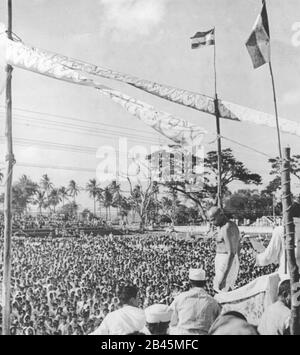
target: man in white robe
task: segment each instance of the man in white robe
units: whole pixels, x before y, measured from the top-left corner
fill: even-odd
[[[204,269],[189,269],[189,276],[191,289],[176,296],[170,307],[173,312],[173,314],[170,325],[170,335],[206,335],[211,325],[219,315],[221,311],[221,308],[217,301],[207,293],[204,289],[206,282],[206,275]]]
[[[122,288],[119,298],[120,302],[123,306],[121,308],[108,314],[103,320],[100,326],[93,332],[89,335],[123,335],[130,334],[135,332],[139,332],[145,326],[146,322],[145,314],[144,310],[138,308],[138,289],[134,286],[126,286]]]
[[[288,269],[286,259],[285,247],[284,232],[284,226],[277,226],[274,230],[270,241],[265,251],[256,255],[256,266],[266,266],[272,264],[279,264],[278,272],[281,274],[288,274]],[[296,259],[299,269],[300,267],[300,204],[294,203],[291,211],[294,218],[294,222],[296,227],[295,232],[295,247]]]

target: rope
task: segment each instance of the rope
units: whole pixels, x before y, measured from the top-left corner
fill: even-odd
[[[22,42],[23,44],[23,41],[16,33],[12,32],[11,33],[13,37],[13,40],[17,42]],[[5,31],[6,33],[9,31]]]
[[[217,136],[217,138],[219,137],[236,144],[240,146],[250,150],[257,153],[265,156],[269,158],[273,158],[273,156],[271,156],[265,153],[251,147],[247,145],[243,144],[231,139],[221,135],[219,136]]]
[[[285,242],[285,250],[294,250],[294,246],[289,245],[288,246],[286,242],[288,237],[294,235],[294,232],[287,232],[288,227],[294,224],[293,220],[289,221],[288,222],[285,218],[284,220],[284,224],[285,230],[284,236]],[[281,167],[281,174],[285,173],[290,171],[290,165],[285,167],[284,166],[283,162],[285,161],[289,163],[292,159],[279,159]],[[292,195],[291,191],[287,194],[282,194],[282,201],[284,200],[291,199]],[[292,209],[292,205],[290,205],[283,211],[283,215],[286,216],[288,212]],[[291,182],[291,180],[290,179],[281,184],[284,186],[289,186]],[[286,260],[287,262],[287,258],[286,256]]]

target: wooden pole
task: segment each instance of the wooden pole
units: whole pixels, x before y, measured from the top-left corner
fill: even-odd
[[[284,148],[284,154],[282,168],[282,190],[283,194],[282,198],[283,208],[283,216],[285,231],[285,246],[288,264],[288,267],[291,280],[291,314],[290,331],[292,335],[300,335],[300,293],[299,272],[298,267],[296,262],[295,251],[295,226],[293,221],[292,206],[292,198],[290,186],[290,148]]]
[[[217,139],[217,147],[218,169],[218,184],[217,193],[218,207],[222,208],[223,205],[222,200],[222,181],[221,177],[222,171],[222,153],[221,142],[220,121],[220,117],[218,101],[217,90],[217,81],[216,60],[216,32],[214,27],[215,44],[214,42],[214,74],[215,94],[215,98],[214,102],[215,110],[216,123]]]
[[[6,69],[7,76],[6,79],[6,129],[5,133],[7,150],[6,161],[7,163],[6,170],[4,212],[4,250],[3,273],[2,302],[3,311],[2,318],[2,331],[3,335],[10,335],[10,317],[11,309],[10,304],[11,282],[11,245],[12,223],[12,213],[11,209],[12,193],[12,183],[14,159],[13,153],[12,134],[12,88],[11,84],[12,80],[12,75],[13,67],[7,64]],[[12,39],[12,0],[8,0],[8,29],[7,34],[9,39]]]
[[[282,159],[282,153],[281,142],[280,131],[278,114],[277,101],[276,96],[275,83],[274,78],[271,61],[269,63],[270,74],[271,76],[273,93],[274,105],[276,121],[277,133],[278,144],[279,154],[280,159]]]

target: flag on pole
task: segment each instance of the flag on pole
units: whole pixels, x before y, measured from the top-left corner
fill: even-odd
[[[197,32],[192,38],[191,36],[192,44],[192,49],[196,49],[203,46],[214,45],[215,45],[215,29],[213,28],[212,30],[205,32]]]
[[[270,62],[270,34],[269,29],[268,16],[265,2],[263,2],[262,10],[257,19],[254,25],[253,30],[249,38],[246,43],[246,46],[252,60],[254,68],[255,69],[265,64]]]

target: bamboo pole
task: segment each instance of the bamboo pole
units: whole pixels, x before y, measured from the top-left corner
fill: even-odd
[[[290,148],[285,148],[284,153],[282,167],[282,191],[283,215],[285,231],[285,246],[288,264],[288,267],[291,280],[291,314],[290,331],[292,335],[300,335],[300,293],[299,272],[298,267],[296,262],[295,251],[295,226],[293,221],[292,206],[292,198],[290,186]]]
[[[222,194],[222,180],[221,176],[222,172],[222,152],[221,143],[220,122],[220,118],[218,105],[218,101],[217,94],[214,103],[215,101],[215,109],[216,121],[217,141],[217,149],[218,169],[218,182],[217,193],[218,207],[222,208],[223,207]]]
[[[216,59],[216,31],[214,26],[214,34],[215,38],[214,49],[214,75],[215,97],[214,103],[215,109],[216,125],[217,139],[217,148],[218,170],[218,180],[217,195],[218,207],[222,208],[223,204],[222,199],[222,180],[221,176],[222,172],[222,155],[221,140],[220,121],[220,117],[218,100],[217,89],[217,80]]]
[[[3,335],[10,335],[10,314],[11,309],[10,304],[11,282],[11,245],[12,223],[12,213],[11,209],[12,193],[12,183],[14,159],[13,153],[12,132],[12,75],[13,67],[7,64],[6,69],[6,129],[5,133],[7,150],[6,161],[7,163],[6,170],[4,212],[4,247],[3,276],[2,299],[3,314],[2,315],[2,328]],[[7,34],[9,39],[12,39],[12,0],[8,0],[8,29]]]

